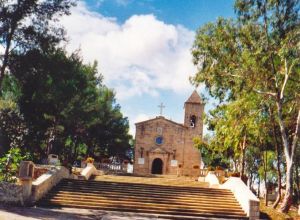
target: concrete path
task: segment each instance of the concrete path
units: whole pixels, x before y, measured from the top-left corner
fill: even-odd
[[[79,209],[67,208],[58,209],[56,208],[49,209],[36,207],[0,207],[0,220],[58,220],[77,220],[81,219],[86,220],[154,220],[158,220],[159,218],[152,217],[148,217],[140,216],[134,213],[109,212],[98,210]]]

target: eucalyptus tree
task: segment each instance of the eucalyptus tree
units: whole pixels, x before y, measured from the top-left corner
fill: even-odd
[[[263,125],[265,119],[259,106],[260,103],[256,96],[252,94],[248,94],[231,102],[224,104],[220,105],[215,109],[210,112],[209,125],[214,130],[215,134],[215,147],[224,152],[230,150],[234,153],[231,155],[233,160],[238,162],[240,170],[241,177],[245,175],[245,171],[246,153],[249,146],[254,146],[256,147],[259,142],[259,137],[266,133],[266,129]]]
[[[261,99],[267,103],[270,102],[276,106],[276,121],[280,129],[286,165],[286,192],[281,208],[281,212],[287,212],[291,206],[292,198],[292,170],[294,159],[295,149],[297,145],[299,135],[300,117],[300,46],[299,42],[300,36],[300,23],[299,12],[300,4],[299,0],[274,1],[262,0],[237,0],[235,4],[235,8],[237,15],[237,20],[224,19],[220,18],[216,23],[209,23],[198,29],[192,52],[194,59],[194,64],[198,66],[198,71],[191,80],[194,84],[198,84],[202,82],[208,87],[210,94],[223,100],[229,101],[234,99],[242,93],[255,92],[260,95]],[[287,126],[287,119],[293,122],[293,126]]]

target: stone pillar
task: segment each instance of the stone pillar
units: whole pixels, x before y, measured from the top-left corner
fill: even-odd
[[[25,178],[19,178],[20,182],[21,186],[22,184],[23,192],[22,190],[23,198],[23,202],[24,200],[25,204],[27,204],[31,202],[30,199],[32,191],[32,178],[28,177],[28,178],[23,177]]]
[[[32,192],[32,182],[34,174],[34,163],[31,161],[23,161],[20,163],[19,174],[19,179],[21,186],[22,184],[23,192],[22,190],[23,197],[23,201],[27,204],[31,202],[30,199]]]

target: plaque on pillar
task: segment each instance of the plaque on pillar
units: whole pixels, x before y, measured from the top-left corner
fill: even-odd
[[[144,158],[138,158],[138,163],[139,165],[143,165],[144,163]]]
[[[176,161],[178,160],[171,160],[171,166],[173,167],[177,167],[178,162]]]

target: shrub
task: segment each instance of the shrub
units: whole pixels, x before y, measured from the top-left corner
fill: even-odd
[[[25,159],[27,158],[23,156],[22,156],[19,148],[11,148],[8,152],[4,157],[0,158],[0,181],[12,182],[16,182],[16,178],[19,168],[20,162]]]

